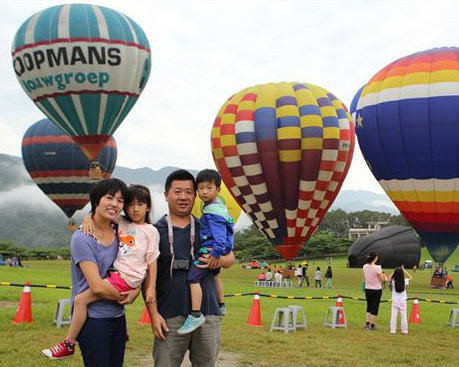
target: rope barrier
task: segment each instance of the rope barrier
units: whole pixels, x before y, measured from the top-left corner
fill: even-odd
[[[256,292],[246,292],[248,293],[243,293],[227,294],[223,297],[228,297],[251,296],[257,294],[261,297],[269,298],[288,299],[316,300],[336,299],[339,298],[360,301],[366,302],[366,299],[353,296],[337,295],[339,296],[284,296],[273,294],[264,294]],[[454,305],[459,304],[459,302],[441,300],[437,300],[427,299],[415,297],[406,298],[408,301],[416,299],[420,301],[431,303],[450,304]],[[391,299],[385,299],[380,301],[382,303],[391,302]]]
[[[59,289],[65,289],[70,290],[73,288],[70,286],[63,286],[51,284],[41,285],[43,284],[24,284],[14,283],[4,282],[0,282],[0,286],[22,287],[26,286],[40,288]]]
[[[366,302],[366,299],[353,296],[338,295],[336,296],[285,296],[274,294],[263,294],[256,292],[245,292],[243,293],[227,294],[223,297],[229,297],[252,296],[257,294],[261,297],[269,298],[288,299],[316,300],[336,299],[339,297],[345,299],[360,301]],[[60,285],[48,284],[44,285],[40,284],[24,284],[4,282],[0,282],[0,286],[22,287],[26,286],[39,288],[58,289],[62,289],[71,290],[73,287]],[[446,304],[459,305],[459,301],[455,302],[453,301],[437,300],[422,298],[415,297],[411,297],[406,300],[412,300],[416,299],[423,302],[432,303]],[[382,299],[381,303],[391,302],[391,299]]]

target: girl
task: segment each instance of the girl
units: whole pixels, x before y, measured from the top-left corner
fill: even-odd
[[[124,292],[139,288],[146,276],[150,277],[151,286],[145,291],[145,303],[154,302],[155,298],[156,270],[156,260],[159,255],[159,234],[156,228],[150,223],[149,216],[151,205],[151,196],[147,187],[140,185],[132,185],[128,188],[124,201],[124,211],[127,217],[119,217],[118,232],[119,244],[117,257],[105,280],[118,292]],[[78,294],[74,299],[72,317],[69,331],[65,340],[48,349],[42,351],[43,355],[51,359],[58,359],[73,356],[75,341],[86,321],[88,304],[101,300],[101,296],[89,288]],[[94,233],[93,237],[97,239],[100,233],[93,230],[97,228],[94,215],[88,215],[83,224],[83,232]]]
[[[328,266],[328,267],[325,274],[326,282],[326,288],[332,288],[332,276],[333,278],[331,266]]]
[[[321,267],[317,267],[314,278],[315,280],[315,287],[321,288],[322,287],[321,280],[322,274],[320,268]]]
[[[407,297],[406,286],[406,280],[412,280],[410,275],[402,266],[397,268],[396,268],[389,278],[390,284],[392,291],[392,308],[390,324],[390,333],[395,335],[397,327],[397,316],[400,311],[401,325],[401,334],[408,334],[407,311],[407,306],[406,301]]]

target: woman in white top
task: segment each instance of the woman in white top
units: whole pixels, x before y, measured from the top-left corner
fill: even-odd
[[[380,302],[382,294],[382,287],[381,283],[387,280],[387,279],[380,265],[375,265],[378,259],[378,255],[376,251],[370,251],[367,257],[367,263],[363,267],[363,272],[365,280],[365,294],[367,303],[366,314],[366,321],[365,330],[376,330],[376,318],[378,314]]]
[[[392,308],[390,324],[390,333],[395,335],[397,326],[397,316],[400,311],[401,325],[401,334],[408,334],[407,311],[407,306],[406,302],[407,298],[407,294],[406,289],[407,281],[411,280],[410,274],[406,271],[403,266],[396,268],[389,278],[390,283],[392,290]]]

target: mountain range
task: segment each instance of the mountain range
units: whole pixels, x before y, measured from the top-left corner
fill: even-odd
[[[0,154],[0,241],[5,240],[29,247],[52,246],[62,246],[69,243],[71,232],[67,231],[66,224],[68,220],[56,205],[43,194],[30,178],[22,162],[22,158],[10,155]],[[151,189],[154,205],[154,212],[153,219],[159,218],[167,208],[162,195],[164,183],[168,174],[178,168],[167,166],[155,171],[147,167],[133,169],[125,167],[116,166],[112,176],[120,179],[127,183],[136,183],[146,185]],[[386,196],[368,191],[341,190],[331,209],[339,208],[348,212],[364,210],[387,212],[398,215],[397,209]],[[88,206],[74,215],[77,224],[89,210]],[[250,220],[246,217],[239,220],[237,227],[244,227],[250,224]],[[197,171],[189,170],[192,174],[196,175]]]

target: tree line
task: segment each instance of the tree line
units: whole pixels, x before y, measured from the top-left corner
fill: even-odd
[[[367,228],[368,222],[387,222],[386,226],[399,225],[410,226],[406,220],[400,215],[393,215],[389,213],[378,212],[366,210],[348,213],[340,209],[329,211],[324,219],[296,257],[310,258],[341,254],[346,254],[349,247],[354,241],[348,238],[349,228]],[[249,261],[253,259],[263,259],[268,260],[281,259],[280,255],[272,244],[258,230],[253,224],[250,228],[235,234],[234,245],[234,250],[236,258],[241,261]]]
[[[406,220],[400,215],[366,210],[348,213],[340,209],[329,211],[324,219],[297,256],[307,258],[347,253],[348,247],[354,242],[347,237],[349,228],[366,228],[368,222],[376,221],[381,222],[387,222],[387,226],[396,225],[402,225],[409,226]],[[235,233],[234,244],[234,251],[237,259],[241,261],[248,261],[255,258],[270,260],[282,258],[278,252],[253,224],[248,229]],[[57,247],[45,246],[33,248],[18,245],[9,240],[0,240],[0,253],[4,258],[18,256],[24,259],[55,259],[59,257],[66,259],[70,258],[70,250],[68,244]]]

